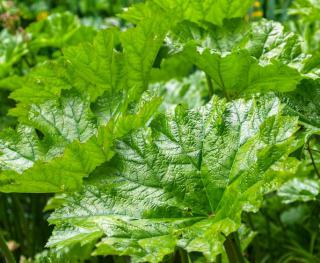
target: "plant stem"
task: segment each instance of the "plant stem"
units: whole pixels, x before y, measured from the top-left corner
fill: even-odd
[[[239,242],[238,234],[235,232],[227,236],[225,241],[224,244],[225,249],[230,263],[245,263],[245,260],[243,256]]]
[[[313,255],[316,240],[317,236],[317,233],[313,233],[311,235],[310,246],[309,250],[311,254],[312,253]]]
[[[314,167],[315,172],[318,177],[319,178],[320,178],[320,174],[317,168],[312,152],[310,146],[310,140],[308,140],[307,145],[307,149],[311,159],[313,167]]]
[[[0,233],[0,249],[4,256],[5,256],[7,263],[14,263],[16,262],[12,253],[9,249],[3,236],[1,232]]]
[[[209,97],[211,100],[212,95],[213,97],[214,91],[212,81],[209,75],[207,73],[205,74],[206,76],[207,83],[208,89]]]
[[[185,250],[181,249],[179,249],[180,259],[181,263],[190,263],[191,261],[191,260],[188,254]]]
[[[248,223],[252,230],[254,231],[255,229],[255,227],[250,213],[247,213]]]

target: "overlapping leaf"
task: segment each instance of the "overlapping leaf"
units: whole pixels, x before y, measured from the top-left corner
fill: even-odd
[[[80,94],[72,94],[58,101],[49,101],[40,105],[32,105],[27,120],[29,126],[21,126],[16,130],[6,130],[2,133],[1,140],[1,168],[3,171],[0,178],[1,182],[1,190],[6,191],[16,191],[27,192],[31,191],[42,192],[55,191],[64,185],[62,173],[66,174],[76,167],[81,168],[83,164],[74,162],[79,158],[80,151],[76,156],[74,151],[70,157],[67,151],[62,158],[51,162],[47,162],[62,154],[66,146],[76,140],[80,143],[86,141],[91,137],[96,134],[97,126],[89,108],[89,101],[85,98],[81,99]],[[73,175],[69,172],[69,176],[65,178],[66,186],[68,189],[68,185],[72,188],[81,181],[81,173]],[[68,161],[73,161],[72,165],[68,164]],[[36,132],[37,131],[41,132],[41,135]],[[52,175],[53,171],[56,175]]]
[[[190,109],[204,105],[209,99],[208,90],[207,85],[206,78],[203,72],[198,71],[193,74],[180,80],[178,79],[172,79],[166,82],[162,82],[154,83],[150,88],[154,93],[160,96],[161,94],[163,101],[161,109],[166,110],[170,109],[174,109],[176,105],[181,104],[185,105]]]
[[[30,126],[31,133],[36,134],[35,128],[45,136],[42,140],[39,135],[30,138],[31,142],[25,146],[23,138],[30,133],[24,134],[24,129],[17,131],[7,131],[17,140],[13,141],[5,141],[11,135],[6,135],[3,140],[3,162],[2,169],[6,170],[1,174],[1,191],[9,192],[13,191],[24,192],[57,192],[65,190],[73,190],[80,186],[83,177],[87,175],[97,166],[109,159],[113,154],[112,148],[113,140],[142,125],[150,118],[159,104],[158,98],[146,103],[135,111],[131,110],[132,106],[129,102],[141,100],[141,96],[146,87],[153,62],[162,43],[167,27],[157,29],[155,21],[150,20],[140,26],[122,34],[123,52],[119,52],[115,49],[119,42],[119,32],[115,30],[109,30],[99,33],[92,44],[86,43],[77,47],[66,49],[66,54],[61,63],[50,63],[38,68],[23,80],[28,80],[21,89],[16,89],[12,96],[21,103],[12,112],[24,123]],[[39,145],[45,150],[41,156],[24,156],[23,152],[32,153],[34,145]],[[87,118],[93,118],[90,102],[95,102],[95,111],[98,115],[96,120],[89,123]],[[66,96],[66,91],[71,89],[77,93],[73,98]],[[128,42],[133,35],[137,36],[138,43]],[[14,144],[22,146],[18,148],[13,148],[14,154],[10,150]],[[108,99],[108,104],[102,105],[98,102]],[[143,50],[148,46],[148,51]],[[84,97],[84,101],[79,98]]]
[[[93,101],[105,91],[117,92],[123,91],[125,87],[121,83],[121,79],[124,79],[123,75],[121,55],[114,49],[117,44],[118,32],[115,30],[106,30],[98,33],[93,42],[86,42],[74,47],[69,47],[64,50],[65,55],[60,59],[56,61],[49,61],[33,69],[28,75],[21,79],[18,83],[21,87],[17,87],[10,96],[21,104],[13,111],[15,115],[21,115],[31,103],[42,103],[60,96],[62,90],[75,89],[82,93],[88,94],[90,101]]]
[[[131,255],[134,261],[145,262],[158,262],[175,251],[176,247],[180,247],[190,252],[194,251],[201,252],[210,260],[222,251],[224,236],[238,229],[242,211],[255,211],[259,206],[264,193],[271,191],[288,178],[296,170],[297,161],[287,156],[294,150],[294,134],[297,129],[297,118],[281,116],[281,106],[279,100],[272,98],[253,99],[248,101],[240,100],[228,103],[215,97],[208,105],[194,110],[187,110],[179,105],[174,114],[161,115],[152,122],[150,129],[143,129],[117,142],[117,154],[111,162],[97,169],[86,183],[82,191],[69,198],[64,207],[53,213],[50,221],[57,225],[48,245],[62,249],[80,243],[94,242],[104,236],[93,254],[100,255]]]
[[[293,2],[292,5],[289,10],[289,14],[292,15],[299,15],[303,16],[304,19],[307,20],[315,21],[319,19],[318,14],[319,16],[320,6],[320,2],[317,0],[311,1],[313,0],[297,0]]]
[[[17,116],[23,115],[30,103],[41,103],[60,95],[62,90],[74,88],[80,92],[88,93],[91,101],[94,101],[106,92],[112,101],[118,99],[121,94],[122,99],[129,101],[139,100],[142,93],[146,90],[149,77],[153,63],[161,46],[166,33],[169,29],[169,22],[165,23],[160,23],[161,19],[165,21],[167,17],[164,13],[160,13],[144,22],[143,24],[122,33],[114,29],[99,32],[92,43],[86,42],[78,46],[66,48],[63,57],[60,61],[48,62],[40,66],[20,81],[21,88],[16,88],[11,97],[21,103],[12,113]],[[117,50],[120,46],[123,50],[123,52]]]
[[[278,91],[285,92],[293,90],[299,82],[305,75],[304,69],[308,56],[302,54],[300,44],[297,36],[291,33],[285,33],[282,25],[275,22],[268,22],[264,20],[250,24],[237,20],[231,20],[223,27],[211,27],[204,29],[196,25],[189,23],[182,23],[172,35],[172,38],[168,38],[167,45],[177,52],[181,52],[187,56],[195,65],[206,72],[212,79],[213,85],[216,89],[223,90],[226,94],[235,95],[258,92]]]
[[[283,202],[288,204],[289,203],[301,201],[304,202],[315,200],[316,200],[317,195],[319,194],[319,183],[317,180],[305,178],[294,178],[294,179],[284,185],[279,189],[278,194],[282,199]]]
[[[170,29],[178,20],[174,17],[172,13],[168,13],[155,10],[148,16],[144,17],[143,22],[137,24],[136,28],[128,29],[125,33],[121,35],[121,41],[124,51],[123,53],[125,57],[125,73],[127,77],[126,83],[129,88],[130,86],[130,91],[128,95],[130,100],[135,100],[143,91],[147,89],[152,67],[160,48],[163,44],[164,38]]]
[[[153,1],[148,1],[144,4],[138,4],[129,9],[126,13],[122,14],[123,17],[133,22],[141,21],[146,15],[150,15],[153,11],[151,10],[157,10],[161,9],[167,12],[174,13],[179,20],[189,20],[197,23],[204,22],[209,22],[218,25],[222,25],[224,19],[228,19],[240,17],[244,17],[254,1],[250,0],[241,1],[233,0],[206,0],[202,1],[196,0],[151,0]]]
[[[317,0],[316,1],[312,0],[297,0],[292,2],[290,7],[288,10],[288,14],[291,15],[290,19],[286,22],[291,31],[298,33],[302,40],[303,49],[308,52],[314,53],[318,53],[320,48],[319,43],[320,35],[319,31],[320,25],[319,17],[320,7],[320,2]]]
[[[62,99],[57,106],[57,101],[49,101],[41,105],[32,105],[28,118],[24,120],[29,126],[22,126],[16,130],[5,130],[1,135],[1,149],[0,166],[3,171],[0,177],[0,190],[6,192],[57,192],[77,189],[81,184],[82,178],[90,173],[97,166],[111,158],[113,154],[112,147],[114,138],[123,136],[128,132],[142,126],[152,115],[159,103],[158,98],[146,103],[134,114],[122,114],[116,111],[114,116],[105,111],[109,121],[100,127],[98,120],[90,110],[89,100],[85,98],[81,99],[79,94],[73,94]]]
[[[49,219],[56,227],[48,245],[55,249],[74,252],[76,258],[91,252],[95,255],[127,255],[137,262],[160,262],[180,248],[189,252],[201,252],[210,262],[223,251],[223,243],[227,235],[240,229],[242,211],[255,211],[259,208],[264,194],[277,188],[297,171],[298,160],[288,156],[298,148],[295,138],[298,119],[317,127],[317,88],[300,88],[282,99],[289,104],[285,108],[290,117],[282,114],[283,107],[275,97],[263,97],[227,102],[214,96],[211,102],[203,107],[187,110],[180,104],[173,113],[160,114],[146,127],[161,101],[157,98],[147,100],[144,96],[150,81],[167,81],[176,76],[181,82],[169,81],[164,88],[166,93],[164,107],[170,108],[177,103],[188,104],[192,107],[202,105],[212,93],[226,96],[227,100],[250,93],[276,91],[285,92],[292,91],[303,78],[317,78],[317,71],[313,70],[314,60],[302,54],[299,40],[294,34],[286,33],[281,25],[263,20],[250,25],[241,20],[225,20],[244,16],[252,1],[222,0],[151,0],[131,8],[123,16],[135,25],[124,31],[113,29],[100,32],[93,41],[64,49],[61,60],[45,63],[17,82],[22,88],[14,86],[12,96],[19,104],[11,113],[18,117],[20,123],[17,128],[3,131],[0,135],[0,192],[68,192],[55,199],[47,208],[58,208]],[[31,26],[29,31],[40,35],[31,43],[35,49],[45,46],[60,47],[86,37],[77,21],[68,14],[54,15],[48,20]],[[306,181],[298,190],[303,190],[295,200],[314,199],[319,187]],[[38,261],[45,257],[60,261],[59,253],[39,254]],[[198,71],[189,78],[182,77],[194,70],[191,63],[206,72],[206,76]],[[214,90],[204,91],[205,79]],[[302,81],[301,87],[310,82],[314,86],[317,81]],[[163,62],[159,50],[167,52]],[[288,184],[286,194],[296,187]],[[302,93],[303,97],[300,104],[296,102]],[[179,74],[174,71],[182,65]],[[166,46],[161,50],[165,38]],[[152,68],[161,65],[159,70]]]
[[[72,14],[68,12],[63,13],[58,13],[50,15],[49,17],[41,21],[36,22],[32,24],[27,28],[27,32],[31,35],[30,49],[38,49],[44,47],[56,47],[61,48],[69,44],[75,44],[79,43],[83,41],[91,41],[94,35],[95,35],[95,31],[91,28],[82,26],[77,18]]]
[[[152,100],[132,114],[125,114],[126,104],[125,87],[117,82],[116,74],[122,65],[114,48],[116,43],[111,41],[116,31],[106,31],[99,34],[94,43],[97,60],[92,64],[89,59],[87,66],[85,58],[88,52],[92,55],[91,46],[84,44],[88,49],[82,49],[82,46],[67,50],[67,56],[71,59],[61,63],[51,63],[35,69],[33,73],[25,78],[28,82],[24,83],[24,87],[15,91],[12,96],[22,103],[13,111],[27,127],[12,131],[6,131],[3,137],[2,162],[2,170],[6,170],[1,174],[1,191],[9,192],[13,191],[24,192],[56,192],[75,189],[81,185],[82,178],[90,173],[94,168],[110,158],[113,154],[111,148],[114,138],[124,135],[126,132],[141,126],[149,119],[159,104],[159,100]],[[99,116],[95,117],[90,108],[90,102],[100,94],[105,90],[109,106],[108,110],[98,106]],[[77,90],[74,95],[66,95],[65,89]],[[103,76],[104,79],[91,78],[90,71],[95,72],[96,76]],[[71,60],[74,50],[79,51],[77,60]],[[45,137],[43,138],[36,133],[35,128]],[[35,154],[38,148],[42,150],[40,155]],[[77,84],[72,81],[81,77]],[[86,90],[84,88],[85,84],[91,85]],[[66,62],[69,68],[64,68]],[[97,87],[104,86],[98,91]],[[26,144],[25,139],[31,140]],[[38,94],[35,88],[40,89]],[[110,46],[104,46],[106,42]],[[55,98],[61,94],[61,98]],[[30,155],[24,155],[26,151]]]
[[[300,120],[305,123],[312,126],[318,130],[320,127],[320,85],[319,80],[314,81],[312,80],[304,80],[297,88],[295,91],[285,94],[281,94],[282,101],[286,103],[286,110],[289,115],[299,116]]]

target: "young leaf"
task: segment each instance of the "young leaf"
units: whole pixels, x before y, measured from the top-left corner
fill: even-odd
[[[274,189],[296,171],[297,161],[287,156],[294,150],[294,134],[297,129],[297,118],[281,116],[281,106],[279,100],[274,98],[265,98],[227,102],[214,97],[207,106],[192,110],[186,110],[181,105],[177,107],[174,114],[161,115],[152,122],[150,129],[143,129],[118,141],[116,150],[117,154],[112,161],[97,169],[86,182],[82,191],[68,198],[64,206],[53,213],[49,221],[57,225],[48,245],[59,249],[77,244],[80,239],[86,242],[94,242],[97,237],[104,237],[94,250],[94,255],[130,255],[134,261],[161,262],[165,256],[173,253],[176,247],[180,247],[190,252],[202,252],[210,262],[221,252],[226,235],[240,228],[242,211],[256,211],[259,207],[264,194]]]

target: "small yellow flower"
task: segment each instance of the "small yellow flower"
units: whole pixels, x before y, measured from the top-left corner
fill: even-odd
[[[252,13],[252,17],[263,17],[263,12],[261,11],[256,11]]]
[[[254,7],[257,8],[261,7],[261,5],[260,1],[255,1],[254,3]]]
[[[40,21],[46,19],[48,16],[49,15],[47,11],[44,11],[40,12],[37,16],[37,21]]]

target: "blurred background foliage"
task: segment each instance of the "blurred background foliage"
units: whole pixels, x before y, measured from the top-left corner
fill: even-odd
[[[39,64],[48,59],[57,59],[62,53],[64,47],[86,41],[90,41],[99,29],[107,28],[114,25],[125,27],[126,23],[116,16],[122,9],[142,0],[24,0],[6,1],[0,0],[0,130],[6,127],[15,127],[15,118],[7,115],[8,111],[15,105],[14,101],[10,99],[10,92],[18,88],[21,84],[18,77],[23,76]],[[250,262],[302,262],[315,263],[320,262],[320,235],[319,231],[320,213],[319,199],[320,185],[320,179],[310,179],[310,170],[306,169],[301,172],[302,177],[286,185],[277,193],[268,196],[261,211],[255,214],[244,214],[244,220],[251,229],[247,235],[254,240],[246,249],[251,256]],[[43,212],[49,196],[45,195],[15,194],[0,194],[0,230],[17,259],[23,262],[41,252],[50,234],[51,228],[47,223],[48,212]],[[304,51],[311,54],[318,59],[320,55],[320,0],[256,0],[247,16],[247,20],[257,20],[265,18],[282,22],[287,29],[298,34],[301,40]],[[175,105],[175,96],[185,98],[187,104],[196,105],[201,105],[203,101],[192,98],[201,98],[204,85],[202,76],[195,75],[179,82],[171,80],[170,88],[175,87],[176,91],[168,101]],[[307,148],[300,153],[308,156],[308,163],[305,167],[310,166],[312,161],[310,157],[310,151],[316,166],[320,168],[320,151],[318,138],[311,138]],[[107,258],[112,262],[127,262],[123,258]],[[153,84],[155,88],[164,93],[166,88],[158,84]],[[161,72],[154,72],[154,79],[160,78]],[[102,259],[95,258],[91,262],[98,262]],[[182,76],[185,70],[180,68]]]

